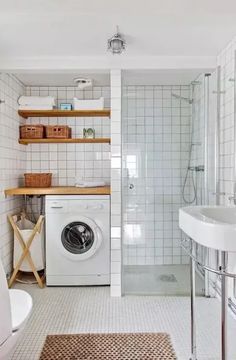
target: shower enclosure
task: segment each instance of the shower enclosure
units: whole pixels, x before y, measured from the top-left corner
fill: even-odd
[[[189,294],[189,259],[181,247],[183,236],[178,225],[178,212],[180,207],[191,205],[213,203],[216,199],[217,189],[215,185],[216,169],[216,146],[215,127],[212,126],[211,121],[215,122],[215,102],[212,88],[218,85],[214,74],[201,74],[187,85],[153,85],[125,83],[122,90],[122,183],[123,225],[123,294],[134,294],[183,295]],[[198,268],[196,279],[196,289],[198,295],[209,294],[209,279],[202,270]],[[196,251],[205,259],[210,256],[205,250],[199,247]],[[209,181],[209,171],[211,175]]]

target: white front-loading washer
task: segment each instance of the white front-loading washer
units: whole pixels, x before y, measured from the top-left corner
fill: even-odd
[[[48,286],[65,286],[88,285],[105,285],[110,284],[110,197],[107,195],[50,195],[46,197],[46,206],[45,210],[46,216],[46,282]]]

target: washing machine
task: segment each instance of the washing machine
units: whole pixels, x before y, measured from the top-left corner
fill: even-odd
[[[107,195],[59,195],[50,195],[46,197],[45,205],[46,221],[46,282],[48,286],[67,286],[90,285],[106,285],[110,284],[110,197]]]

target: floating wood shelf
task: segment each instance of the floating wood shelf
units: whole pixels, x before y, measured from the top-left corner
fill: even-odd
[[[96,110],[63,110],[58,109],[54,110],[18,110],[18,114],[24,118],[26,119],[30,117],[110,117],[110,109]]]
[[[56,144],[65,143],[109,143],[110,145],[110,138],[90,138],[92,139],[86,138],[78,138],[72,139],[74,138],[66,139],[47,139],[43,138],[45,139],[19,139],[19,143],[24,145],[33,144],[47,144],[52,143]]]
[[[93,188],[85,188],[73,187],[69,187],[63,186],[65,187],[56,186],[58,187],[40,188],[33,188],[25,187],[6,189],[5,192],[5,196],[22,195],[75,195],[110,195],[110,186],[99,187]]]

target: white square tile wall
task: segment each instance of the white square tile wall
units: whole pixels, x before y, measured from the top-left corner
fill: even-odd
[[[121,257],[121,228],[122,222],[121,213],[121,164],[122,160],[121,147],[121,71],[113,69],[110,74],[111,76],[111,186],[112,190],[111,197],[111,296],[121,296],[121,268],[122,264]]]
[[[27,172],[53,172],[53,185],[72,186],[75,184],[75,178],[82,178],[87,181],[96,180],[103,180],[110,184],[110,144],[33,144],[27,146]],[[80,90],[76,87],[27,87],[27,94],[35,96],[55,96],[58,108],[61,103],[73,103],[73,96],[82,99],[95,99],[103,96],[105,99],[105,107],[110,108],[110,86],[97,86],[89,90]],[[26,120],[28,123],[50,125],[67,125],[71,127],[72,131],[72,137],[83,138],[83,128],[95,128],[95,137],[110,137],[110,128],[111,120],[107,117],[82,118],[64,117],[59,118],[34,118]]]
[[[220,161],[220,191],[226,193],[226,195],[221,197],[221,203],[228,203],[228,197],[234,193],[234,161],[235,163],[234,154],[234,96],[235,62],[236,38],[218,55],[217,62],[220,67],[221,78],[220,79],[221,89],[222,93],[220,97]]]
[[[23,179],[22,178],[26,168],[26,148],[18,143],[19,130],[19,126],[22,120],[17,113],[18,105],[17,101],[19,96],[24,94],[25,89],[24,85],[17,80],[14,76],[4,73],[0,73],[0,99],[6,101],[0,105],[0,127],[1,131],[0,142],[0,183],[1,191],[0,195],[1,199],[0,214],[0,236],[1,240],[0,245],[0,255],[6,272],[10,272],[12,267],[12,255],[13,243],[12,232],[7,220],[7,214],[11,213],[15,213],[20,210],[22,203],[22,199],[17,197],[11,197],[5,198],[4,191],[7,188],[16,187],[22,184]]]
[[[123,92],[122,132],[123,144],[123,184],[122,188],[123,196],[123,260],[125,265],[179,264],[188,262],[188,259],[182,251],[180,245],[181,234],[178,224],[178,210],[183,204],[181,193],[183,178],[186,170],[190,140],[190,105],[185,101],[181,101],[173,97],[172,93],[190,98],[190,86],[124,86]]]

